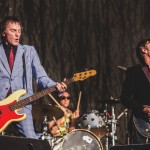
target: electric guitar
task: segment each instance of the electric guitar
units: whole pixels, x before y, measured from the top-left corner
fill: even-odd
[[[25,113],[21,114],[20,115],[17,111],[21,109],[28,104],[48,94],[48,93],[55,92],[53,91],[57,90],[56,86],[53,86],[49,88],[41,91],[39,92],[34,95],[27,98],[19,101],[19,98],[24,95],[26,94],[26,90],[22,89],[17,91],[13,93],[5,99],[1,101],[0,102],[0,133],[5,130],[8,125],[13,122],[16,122],[24,120],[26,118],[26,114]],[[88,77],[96,75],[96,70],[91,70],[87,71],[74,74],[74,76],[70,79],[66,79],[68,80],[64,81],[65,84],[69,84],[76,81],[81,81],[87,79]]]
[[[135,127],[139,134],[140,133],[143,137],[148,138],[150,138],[150,118],[144,117],[145,116],[141,117],[142,116],[138,117],[133,116],[133,122]]]

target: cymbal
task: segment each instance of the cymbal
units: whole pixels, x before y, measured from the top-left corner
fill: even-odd
[[[102,100],[104,101],[100,101],[100,103],[104,103],[113,104],[117,104],[122,102],[119,100]]]
[[[32,114],[34,119],[37,120],[42,120],[45,115],[46,117],[47,115],[48,119],[53,120],[53,118],[54,116],[56,120],[64,116],[64,112],[59,108],[56,106],[49,104],[48,105],[44,104],[45,105],[33,105],[32,108]]]

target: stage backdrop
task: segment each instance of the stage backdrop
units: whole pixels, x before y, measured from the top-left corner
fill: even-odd
[[[130,0],[5,0],[7,1],[0,0],[0,21],[7,15],[16,15],[21,17],[23,23],[22,44],[29,44],[35,46],[41,60],[41,62],[49,76],[56,81],[61,81],[65,78],[70,78],[75,73],[81,72],[90,69],[96,69],[97,75],[82,82],[75,83],[70,86],[71,92],[73,96],[72,101],[73,108],[75,109],[77,103],[79,92],[82,91],[81,103],[80,107],[82,114],[92,110],[98,110],[102,116],[106,105],[106,101],[112,98],[119,99],[122,85],[125,75],[125,70],[117,68],[119,66],[128,67],[138,62],[135,55],[135,49],[136,45],[140,39],[150,37],[150,15],[149,10],[150,4],[150,0],[138,0],[134,1]],[[123,115],[117,122],[117,129],[118,143],[123,145],[126,141],[125,130],[125,116]],[[118,104],[114,104],[116,117],[125,109],[119,102]],[[37,102],[39,104],[48,104],[54,102],[47,96],[46,96]],[[112,104],[108,104],[108,111],[111,116],[111,108]],[[34,83],[35,92],[40,91]]]

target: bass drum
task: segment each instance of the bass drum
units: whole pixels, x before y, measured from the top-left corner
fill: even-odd
[[[74,130],[68,134],[64,137],[59,150],[103,150],[102,144],[101,143],[93,133],[89,131],[81,129],[77,129],[75,130]]]

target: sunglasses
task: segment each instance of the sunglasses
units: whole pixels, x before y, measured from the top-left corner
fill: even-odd
[[[70,96],[66,97],[64,96],[59,97],[60,101],[61,100],[65,99],[70,100],[71,97]]]

